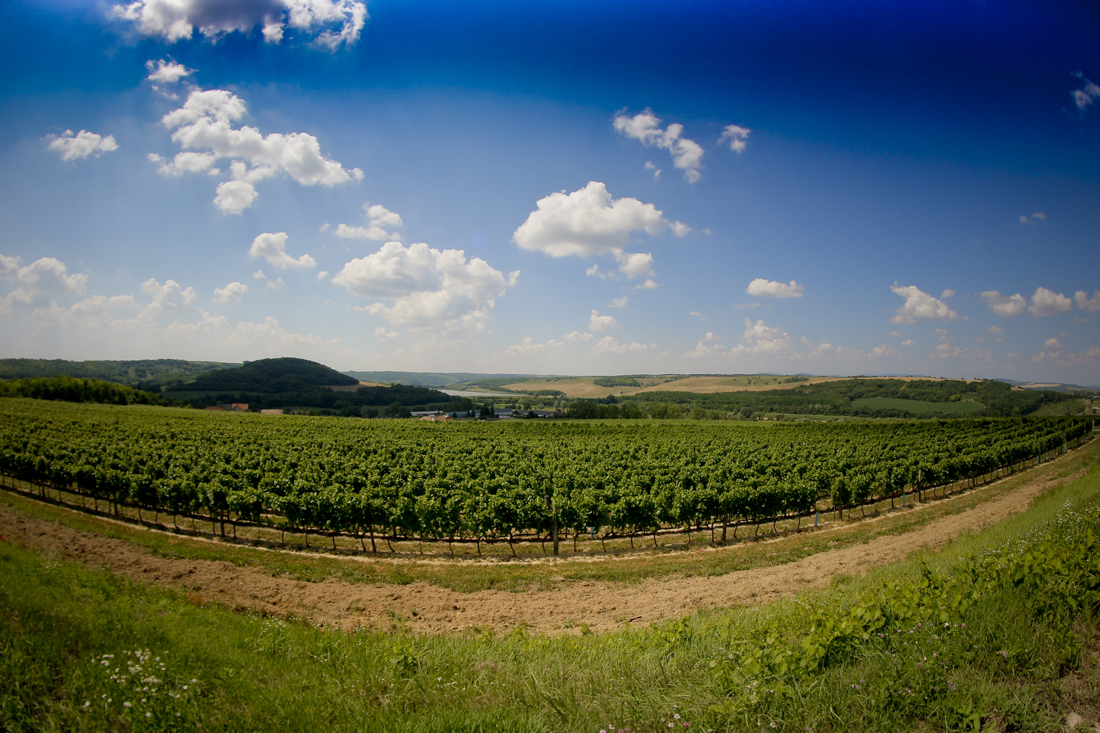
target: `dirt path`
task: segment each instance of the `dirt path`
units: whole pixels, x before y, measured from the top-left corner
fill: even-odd
[[[479,627],[502,629],[521,627],[548,633],[577,633],[583,623],[596,632],[614,630],[629,622],[645,624],[671,619],[706,608],[768,601],[826,584],[837,574],[862,574],[870,568],[905,558],[912,550],[939,545],[952,538],[986,527],[1026,509],[1033,499],[1063,479],[1053,479],[1050,471],[1039,469],[1033,479],[1003,495],[957,514],[936,519],[904,535],[879,537],[864,544],[824,552],[784,565],[737,572],[718,577],[667,577],[634,584],[565,581],[559,589],[521,593],[490,590],[464,594],[418,581],[407,585],[353,584],[331,581],[316,583],[272,577],[255,567],[238,567],[229,562],[159,558],[128,542],[68,528],[0,506],[0,534],[38,551],[63,552],[66,557],[149,582],[175,587],[205,601],[214,601],[229,607],[302,618],[346,628],[361,626],[387,629],[399,618],[417,631],[444,633]]]

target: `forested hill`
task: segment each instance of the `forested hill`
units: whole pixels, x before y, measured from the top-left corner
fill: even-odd
[[[240,366],[236,364],[168,359],[73,361],[58,359],[38,359],[6,358],[0,360],[0,380],[47,378],[64,376],[82,379],[96,379],[149,390],[155,384],[191,379],[208,372]]]
[[[861,378],[811,384],[781,390],[749,391],[706,394],[679,392],[647,392],[621,398],[625,401],[660,402],[727,412],[856,415],[880,417],[908,417],[910,413],[926,415],[1011,416],[1029,415],[1044,405],[1074,399],[1075,395],[1047,391],[1014,389],[1011,385],[995,380],[913,380]],[[959,410],[971,405],[973,409]]]
[[[358,380],[316,362],[297,358],[285,357],[252,361],[240,367],[206,373],[186,382],[174,384],[165,388],[174,391],[196,391],[243,392],[265,394],[296,392],[318,387],[353,386],[358,384]]]

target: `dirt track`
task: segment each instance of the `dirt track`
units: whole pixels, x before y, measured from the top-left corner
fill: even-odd
[[[521,593],[489,590],[465,594],[421,582],[406,585],[352,584],[330,581],[315,583],[272,577],[255,567],[239,567],[227,562],[159,558],[126,541],[75,530],[0,506],[0,534],[38,551],[61,552],[73,559],[145,581],[179,588],[206,601],[283,616],[291,615],[345,628],[358,626],[389,628],[399,616],[414,630],[438,633],[460,631],[472,627],[523,628],[550,633],[576,633],[583,623],[595,632],[618,629],[628,622],[645,624],[674,618],[706,608],[767,601],[828,583],[835,575],[863,573],[871,567],[902,559],[915,549],[939,545],[950,539],[993,524],[1028,507],[1034,498],[1055,484],[1053,465],[1035,470],[1031,479],[1009,492],[954,515],[938,518],[904,535],[879,537],[864,544],[819,553],[784,565],[737,572],[719,577],[668,577],[629,584],[590,582],[563,582],[559,589]]]

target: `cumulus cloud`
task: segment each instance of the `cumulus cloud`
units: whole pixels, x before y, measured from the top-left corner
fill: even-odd
[[[332,280],[359,298],[392,302],[391,306],[376,302],[361,309],[399,325],[417,329],[483,331],[497,299],[518,281],[519,271],[514,271],[507,277],[480,258],[467,259],[463,250],[436,250],[423,243],[410,244],[408,248],[397,242],[387,242],[374,254],[348,262]]]
[[[381,339],[390,339],[397,338],[401,336],[400,332],[388,330],[385,326],[377,327],[374,332],[375,337]]]
[[[615,257],[619,264],[619,272],[628,279],[649,276],[654,274],[652,269],[653,257],[651,253],[630,253],[618,252]]]
[[[163,285],[153,277],[141,284],[141,290],[151,296],[151,300],[143,309],[141,315],[145,317],[156,317],[167,311],[178,311],[183,310],[191,306],[197,296],[195,290],[191,287],[184,289],[176,282],[169,278]]]
[[[364,227],[340,224],[335,232],[336,237],[358,239],[369,239],[379,241],[400,241],[402,236],[398,233],[387,231],[387,228],[402,227],[403,223],[401,216],[379,204],[371,205],[367,201],[364,205],[364,211],[369,223]]]
[[[891,291],[907,300],[898,311],[897,315],[891,318],[891,323],[915,323],[917,319],[950,320],[957,318],[957,313],[940,300],[914,286],[900,286],[896,283],[891,287]]]
[[[616,321],[613,316],[600,316],[597,310],[592,310],[590,318],[589,329],[593,331],[598,331],[611,330],[617,328],[619,324]]]
[[[218,288],[214,290],[214,301],[220,303],[226,304],[240,301],[243,295],[249,291],[248,286],[237,281],[228,283],[224,288]]]
[[[645,281],[635,286],[634,289],[655,289],[659,287],[657,283],[653,280],[648,277]]]
[[[692,228],[680,221],[674,221],[669,224],[674,236],[681,238],[692,232]]]
[[[596,354],[607,353],[616,353],[639,352],[657,348],[657,344],[644,344],[637,342],[629,342],[631,343],[620,342],[615,338],[611,336],[607,336],[603,338],[592,347],[592,352]]]
[[[1021,294],[1015,294],[1011,296],[1002,296],[997,290],[981,291],[980,296],[985,302],[992,312],[998,315],[1007,317],[1019,315],[1024,311],[1027,305],[1027,300]]]
[[[1029,312],[1038,317],[1046,317],[1069,311],[1072,306],[1071,298],[1039,286],[1031,299],[1031,304],[1028,308]]]
[[[701,179],[700,170],[704,149],[692,140],[682,137],[683,126],[677,123],[671,124],[663,131],[660,126],[661,122],[649,108],[633,116],[620,112],[613,118],[613,126],[616,131],[629,137],[641,141],[646,147],[653,146],[668,150],[672,157],[674,166],[684,171],[684,178],[690,183],[694,183]]]
[[[150,60],[146,62],[146,68],[149,72],[148,80],[155,83],[166,83],[173,84],[194,73],[194,70],[190,69],[183,65],[170,60],[161,59],[156,61]]]
[[[616,308],[623,308],[628,304],[629,298],[625,296],[618,298],[614,299],[609,303],[609,307]]]
[[[564,343],[551,339],[544,343],[534,343],[533,338],[528,336],[523,338],[522,343],[509,346],[504,350],[504,355],[512,357],[525,356],[541,353],[556,348],[561,347]]]
[[[71,161],[84,159],[90,157],[96,157],[105,152],[109,152],[119,149],[113,135],[102,136],[98,134],[82,130],[74,136],[72,130],[67,130],[61,135],[48,135],[45,139],[49,142],[48,150],[59,153],[63,161]]]
[[[53,294],[66,293],[81,294],[85,292],[87,275],[83,274],[68,275],[66,264],[52,257],[43,257],[24,267],[19,267],[20,257],[0,256],[0,279],[13,281],[16,285],[16,289],[8,294],[6,301],[30,305],[43,305]]]
[[[1047,217],[1045,213],[1041,212],[1035,212],[1030,215],[1020,215],[1019,219],[1020,223],[1029,224],[1033,224],[1039,221],[1044,221]]]
[[[740,344],[730,352],[736,354],[752,353],[759,354],[773,354],[792,351],[791,337],[780,328],[767,326],[762,319],[754,322],[747,317],[744,321],[746,329],[743,334],[743,338],[750,345]]]
[[[775,281],[770,281],[763,278],[755,278],[746,289],[746,293],[755,297],[792,298],[799,298],[803,296],[804,286],[793,280],[788,284]]]
[[[1078,290],[1073,297],[1079,310],[1091,313],[1100,312],[1100,291],[1094,291],[1093,297],[1089,298],[1087,292],[1083,290]]]
[[[579,342],[590,342],[595,338],[593,334],[585,332],[574,331],[564,336],[564,341]]]
[[[287,254],[285,250],[288,235],[284,232],[264,233],[257,236],[254,240],[249,251],[250,257],[262,257],[270,264],[281,269],[302,268],[309,268],[317,266],[315,261],[310,255],[305,254],[296,259]]]
[[[530,251],[539,251],[551,257],[579,256],[584,257],[615,254],[628,244],[630,232],[638,231],[653,235],[660,234],[668,225],[660,210],[651,204],[645,204],[634,198],[613,199],[602,182],[591,181],[583,188],[568,194],[564,191],[554,193],[538,201],[537,208],[514,233],[513,240],[520,248]]]
[[[652,171],[655,179],[659,179],[662,171],[657,165],[650,161],[647,161],[644,166],[645,170]]]
[[[152,160],[161,163],[160,172],[166,175],[179,175],[185,172],[211,171],[219,160],[228,160],[232,179],[218,184],[215,204],[225,213],[239,213],[251,206],[257,196],[255,184],[269,177],[284,174],[303,186],[323,185],[328,187],[363,178],[362,171],[357,168],[345,169],[339,162],[323,158],[317,138],[307,133],[271,133],[265,136],[251,126],[233,127],[247,112],[244,101],[227,90],[193,90],[182,107],[162,117],[162,124],[172,132],[171,139],[183,149],[169,164],[156,155]]]
[[[365,4],[354,0],[224,0],[220,2],[205,0],[138,0],[132,3],[112,6],[108,12],[109,17],[130,23],[137,33],[171,43],[191,38],[196,30],[207,40],[215,42],[226,34],[236,32],[247,34],[259,26],[266,43],[279,44],[288,29],[310,38],[315,45],[334,51],[341,46],[351,46],[357,42],[368,15]]]
[[[720,144],[728,141],[730,150],[740,154],[746,149],[749,135],[751,131],[750,129],[736,125],[727,125],[719,139]]]
[[[1082,72],[1079,71],[1072,74],[1081,81],[1082,85],[1081,89],[1074,90],[1071,95],[1079,112],[1084,113],[1088,107],[1096,103],[1100,96],[1100,86],[1085,77]]]
[[[1061,345],[1060,341],[1056,338],[1053,337],[1046,340],[1044,344],[1044,350],[1056,350],[1061,349]]]

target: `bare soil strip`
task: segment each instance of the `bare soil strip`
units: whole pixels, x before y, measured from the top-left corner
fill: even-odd
[[[257,567],[240,567],[225,561],[160,558],[126,541],[75,530],[0,505],[0,535],[39,552],[57,554],[93,566],[104,567],[128,577],[181,589],[198,602],[216,602],[231,608],[281,616],[291,616],[346,629],[361,627],[388,629],[396,625],[427,633],[451,633],[483,628],[505,630],[517,627],[550,634],[579,633],[584,626],[595,632],[613,631],[627,624],[651,624],[715,607],[765,602],[829,583],[834,576],[863,574],[870,568],[903,559],[914,550],[935,547],[953,538],[982,529],[1027,509],[1035,498],[1052,487],[1074,477],[1056,478],[1055,471],[1041,470],[1019,487],[957,514],[935,519],[906,534],[878,537],[864,544],[818,553],[795,562],[712,577],[668,577],[635,583],[563,582],[559,588],[518,593],[494,590],[461,593],[419,581],[407,585],[353,584],[329,580],[317,583],[270,576]]]

